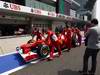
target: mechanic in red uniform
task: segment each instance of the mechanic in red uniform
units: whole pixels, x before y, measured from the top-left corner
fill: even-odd
[[[67,41],[67,39],[65,39],[65,37],[64,32],[63,32],[59,34],[58,37],[58,44],[60,45],[57,45],[61,48],[59,49],[64,49],[66,45]]]
[[[49,28],[47,32],[48,36],[46,40],[47,43],[50,48],[50,57],[47,59],[52,60],[53,60],[54,56],[54,54],[53,56],[54,52],[55,46],[58,50],[59,57],[61,54],[61,48],[60,48],[58,39],[54,32],[53,32],[51,28]],[[54,40],[53,37],[57,38]]]
[[[72,46],[72,47],[76,47],[76,31],[74,27],[71,27],[71,32],[72,44],[71,42]]]
[[[36,34],[37,30],[37,28],[34,28],[32,32],[32,40]]]
[[[64,46],[68,47],[67,44],[67,35],[66,37],[67,33],[67,28],[65,26],[61,34],[61,36],[62,36],[64,37],[60,39],[62,39],[62,43],[64,44],[61,45],[61,49],[62,48],[66,47]]]
[[[67,43],[66,43],[68,48],[68,52],[69,52],[72,46],[72,36],[71,38],[72,33],[71,28],[67,28],[66,31],[67,35],[65,35],[66,39],[67,39]]]
[[[42,40],[43,35],[42,34],[39,29],[38,29],[36,33],[37,37],[37,40]]]
[[[58,38],[56,42],[55,43],[55,47],[58,48],[58,52],[59,58],[61,56],[62,52],[61,51],[63,42],[65,39],[64,40],[64,35],[61,33],[59,33],[57,37]]]

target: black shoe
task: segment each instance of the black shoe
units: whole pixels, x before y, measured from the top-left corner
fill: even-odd
[[[84,75],[88,75],[88,73],[83,71],[77,71],[81,74]]]
[[[95,75],[95,73],[91,71],[88,71],[89,75]]]
[[[79,73],[83,73],[83,71],[78,71]]]

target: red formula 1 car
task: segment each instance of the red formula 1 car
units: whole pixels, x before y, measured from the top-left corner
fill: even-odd
[[[44,58],[48,56],[49,52],[50,51],[48,46],[45,44],[44,40],[38,40],[36,41],[30,40],[25,44],[21,45],[20,47],[16,47],[17,52],[20,54],[25,61],[25,62],[29,62],[35,59],[42,58]]]
[[[26,62],[29,62],[36,59],[41,58],[46,58],[50,53],[50,49],[49,45],[52,45],[49,43],[50,41],[51,40],[43,39],[40,40],[33,39],[29,40],[26,44],[24,44],[18,47],[16,47],[16,50]],[[57,50],[55,47],[55,52],[57,52]],[[55,37],[52,38],[55,39]],[[56,36],[56,38],[57,38],[57,37]]]
[[[51,43],[50,45],[50,40],[45,39],[41,39],[37,40],[35,39],[36,40],[32,39],[30,40],[25,44],[21,45],[20,47],[16,47],[17,52],[19,53],[26,62],[29,62],[35,59],[42,58],[46,58],[50,53],[50,47]],[[58,49],[56,47],[60,46],[61,50],[65,49],[65,47],[68,48],[68,44],[67,40],[68,42],[67,38],[64,38],[66,37],[62,34],[61,34],[57,36],[55,34],[49,39],[53,39],[51,41],[53,40],[54,42],[56,39],[55,46],[56,44],[55,48],[55,52],[58,52]],[[54,44],[53,42],[52,44]]]

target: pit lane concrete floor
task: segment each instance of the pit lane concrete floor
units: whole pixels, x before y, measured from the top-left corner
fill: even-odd
[[[9,75],[80,75],[77,71],[82,69],[83,56],[85,51],[85,46],[83,45],[80,47],[73,48],[70,52],[63,52],[62,56],[60,58],[56,57],[55,57],[53,61],[49,61],[45,60],[33,65],[33,64],[30,65],[26,67],[25,68],[15,72]],[[100,57],[100,51],[98,54],[97,62],[97,66],[96,75],[100,75],[100,59],[99,61]],[[89,68],[90,68],[90,64],[89,63]],[[90,63],[92,62],[88,62]]]

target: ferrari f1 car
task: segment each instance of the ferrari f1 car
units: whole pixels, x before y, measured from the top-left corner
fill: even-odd
[[[18,47],[16,47],[17,52],[19,53],[26,62],[29,62],[36,59],[41,58],[45,58],[49,55],[50,51],[50,47],[49,49],[50,44],[50,40],[42,39],[37,40],[35,39],[36,40],[32,39],[30,40],[25,44],[22,45]],[[67,39],[65,39],[64,35],[60,35],[60,37],[58,37],[55,35],[52,36],[53,41],[55,41],[56,39],[57,43],[56,41],[57,45],[56,43],[57,47],[59,44],[62,50],[66,48],[65,47],[67,44]],[[57,53],[57,49],[55,46],[55,50]]]
[[[20,54],[25,61],[25,62],[29,62],[36,59],[40,58],[44,58],[48,56],[49,52],[50,51],[48,46],[47,46],[43,40],[41,40],[33,41],[32,39],[30,40],[25,44],[21,45],[20,47],[16,47],[17,52]]]

